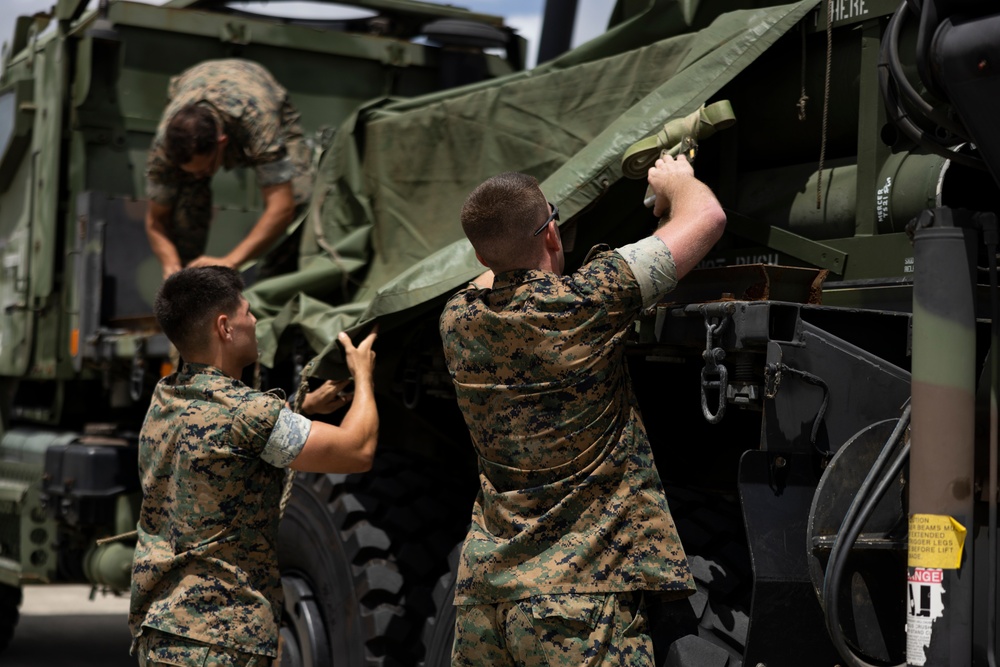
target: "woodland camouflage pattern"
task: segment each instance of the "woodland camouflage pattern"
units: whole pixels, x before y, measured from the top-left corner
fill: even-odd
[[[654,663],[640,593],[565,595],[542,595],[494,605],[466,605],[458,608],[452,667],[575,667],[653,667]]]
[[[145,626],[193,640],[252,654],[276,656],[282,597],[276,554],[280,502],[285,471],[260,459],[285,402],[280,397],[255,391],[209,365],[185,364],[181,372],[159,382],[139,438],[139,468],[144,496],[138,528],[139,537],[134,559],[129,624],[135,638]]]
[[[684,595],[695,587],[670,514],[624,362],[625,339],[641,310],[675,286],[673,258],[660,239],[650,238],[616,252],[603,252],[570,277],[536,270],[517,270],[497,275],[492,289],[465,288],[450,299],[441,318],[441,331],[449,370],[479,458],[481,488],[473,510],[473,521],[460,556],[455,602],[459,605],[488,604],[546,594],[656,591]],[[635,273],[622,255],[637,260]]]
[[[289,102],[287,92],[264,67],[252,61],[229,59],[202,62],[171,80],[169,92],[170,103],[165,110],[149,153],[147,165],[147,197],[159,204],[173,208],[174,218],[171,234],[183,264],[203,253],[212,216],[211,178],[198,179],[188,174],[167,159],[163,146],[166,125],[175,112],[187,104],[205,104],[215,110],[229,139],[221,165],[228,170],[239,166],[255,168],[260,187],[292,182],[296,205],[307,202],[311,193],[311,158],[299,122],[299,114]]]

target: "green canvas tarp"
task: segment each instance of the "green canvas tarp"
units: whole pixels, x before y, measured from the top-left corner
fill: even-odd
[[[376,100],[358,111],[338,131],[319,164],[315,199],[306,220],[300,271],[259,283],[247,293],[260,321],[261,362],[269,367],[280,354],[282,337],[290,327],[298,327],[321,360],[310,372],[324,376],[324,362],[337,363],[336,334],[374,320],[405,321],[406,313],[420,311],[483,271],[461,231],[458,214],[467,193],[492,174],[516,170],[536,176],[549,200],[560,206],[563,225],[598,199],[622,178],[620,159],[627,146],[658,131],[668,120],[688,115],[700,107],[818,4],[818,0],[722,14],[701,30],[690,31],[697,4],[651,0],[646,10],[587,44],[540,68],[460,89],[406,101]]]

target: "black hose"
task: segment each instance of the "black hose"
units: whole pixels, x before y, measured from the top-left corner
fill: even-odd
[[[898,57],[898,43],[904,16],[907,10],[907,3],[903,2],[891,18],[886,29],[886,42],[890,45],[887,51],[885,61],[901,94],[919,113],[933,121],[938,125],[966,141],[970,140],[966,133],[966,129],[935,107],[929,104],[913,87],[906,76]]]
[[[829,448],[825,451],[821,450],[817,444],[819,429],[825,417],[825,413],[829,404],[829,388],[823,379],[816,375],[811,373],[790,367],[782,363],[779,367],[782,373],[788,373],[800,377],[804,381],[821,389],[823,393],[823,397],[814,419],[810,435],[810,441],[813,447],[821,456],[829,458],[831,453]]]
[[[827,570],[827,580],[832,594],[828,600],[825,598],[828,629],[834,644],[840,654],[853,667],[875,667],[855,654],[845,641],[838,619],[839,607],[837,596],[846,558],[850,551],[848,547],[839,557],[840,562],[834,563],[832,558]],[[910,444],[906,443],[858,515],[858,519],[846,534],[841,534],[838,543],[842,540],[848,545],[853,545],[865,524],[884,494],[895,480],[909,456]],[[904,662],[896,667],[906,667]]]
[[[898,59],[898,36],[903,14],[908,4],[904,1],[890,20],[885,32],[881,47],[878,68],[879,86],[888,112],[893,123],[913,142],[931,152],[951,160],[961,165],[982,170],[987,169],[982,160],[958,153],[949,146],[941,144],[936,137],[924,130],[910,119],[910,114],[900,102],[897,89],[901,84],[912,91],[914,98],[909,101],[922,110],[926,109],[932,119],[948,129],[954,126],[952,121],[922,100],[910,86]]]
[[[880,478],[881,472],[910,421],[911,406],[907,404],[900,418],[854,498],[842,522],[832,549],[824,579],[822,600],[830,637],[841,656],[853,667],[874,667],[857,656],[847,644],[840,626],[838,596],[841,576],[850,550],[878,502],[899,473],[909,454],[908,443],[892,463],[887,474]]]

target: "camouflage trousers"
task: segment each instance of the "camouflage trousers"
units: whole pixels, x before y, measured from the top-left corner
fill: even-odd
[[[145,627],[137,643],[135,651],[138,661],[139,667],[161,667],[165,666],[188,667],[270,667],[272,661],[270,657],[245,653],[224,647],[210,645]]]
[[[646,627],[645,610],[642,593],[542,595],[516,601],[485,605],[456,606],[456,625],[451,667],[481,667],[492,666],[515,667],[653,667],[653,646]]]

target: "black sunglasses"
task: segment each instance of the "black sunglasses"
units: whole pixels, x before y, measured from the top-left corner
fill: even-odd
[[[538,229],[534,231],[533,236],[537,236],[546,228],[548,224],[554,220],[557,222],[559,221],[559,210],[557,206],[549,202],[548,201],[548,205],[552,208],[552,212],[545,221]]]

